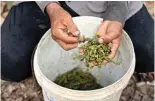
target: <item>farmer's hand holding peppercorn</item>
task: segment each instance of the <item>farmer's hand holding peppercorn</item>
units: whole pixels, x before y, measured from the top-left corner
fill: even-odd
[[[109,58],[114,58],[119,47],[121,39],[123,25],[119,22],[117,21],[112,21],[106,20],[105,22],[104,20],[98,29],[97,33],[99,34],[100,38],[97,40],[101,43],[112,43],[111,52],[109,56]],[[104,61],[105,64],[107,61]]]
[[[78,41],[78,36],[80,33],[77,28],[75,24],[73,23],[71,15],[62,8],[56,3],[50,3],[47,7],[47,12],[50,18],[51,23],[51,27],[52,37],[63,49],[68,50],[72,49],[76,47],[77,47]],[[70,34],[71,32],[71,35],[68,35],[68,34],[68,30]],[[65,32],[66,30],[67,32]]]
[[[64,10],[56,3],[52,3],[47,6],[47,12],[50,18],[51,24],[52,37],[63,49],[68,50],[72,49],[76,47],[77,47],[78,39],[79,38],[77,38],[80,33],[77,28],[72,19],[71,15]],[[122,24],[117,21],[109,21],[107,20],[103,22],[98,29],[97,33],[99,33],[99,39],[98,39],[100,43],[112,43],[111,54],[108,56],[111,58],[113,58],[115,55],[118,48],[119,47],[121,38]],[[72,33],[72,35],[68,35],[63,32],[66,28]]]

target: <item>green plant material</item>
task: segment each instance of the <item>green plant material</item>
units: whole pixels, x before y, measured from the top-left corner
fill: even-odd
[[[84,60],[86,64],[88,70],[89,70],[93,67],[96,66],[101,67],[103,65],[103,61],[105,60],[112,63],[117,64],[121,64],[118,62],[116,62],[112,60],[112,59],[108,57],[111,52],[111,46],[110,48],[109,44],[102,44],[98,43],[97,39],[99,39],[97,38],[99,37],[97,33],[93,38],[85,38],[84,42],[85,40],[85,43],[79,48],[82,49],[83,49],[83,53],[81,56],[81,54],[74,57],[73,58],[73,59],[77,59]]]
[[[96,82],[96,80],[91,73],[87,72],[83,72],[81,68],[77,67],[73,69],[72,70],[58,76],[56,78],[54,82],[59,85],[70,89],[79,90],[93,90],[97,89],[102,88],[102,86]]]

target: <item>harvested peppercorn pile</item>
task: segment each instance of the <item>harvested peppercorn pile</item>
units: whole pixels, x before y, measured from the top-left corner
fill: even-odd
[[[73,69],[72,70],[58,76],[56,78],[54,82],[59,85],[70,89],[79,90],[93,90],[97,89],[102,88],[102,86],[96,82],[96,80],[91,73],[87,72],[83,72],[81,68],[77,67]]]

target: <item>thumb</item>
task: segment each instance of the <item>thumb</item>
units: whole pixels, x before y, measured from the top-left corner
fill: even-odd
[[[98,40],[100,42],[98,43],[102,43],[105,42],[107,38],[105,38],[106,37],[106,33],[109,22],[110,21],[106,21],[102,22],[97,31],[97,34],[100,36]],[[104,41],[104,37],[105,39]]]
[[[71,19],[67,21],[67,28],[69,32],[70,32],[75,36],[79,36],[80,34],[80,32],[75,24],[72,19]]]
[[[99,42],[105,43],[109,43],[113,41],[112,40],[116,39],[118,36],[118,34],[112,31],[110,32],[109,32],[103,35],[99,38]],[[101,42],[101,40],[102,40],[102,41]]]
[[[111,41],[117,38],[121,35],[122,31],[122,25],[120,23],[116,22],[110,22],[106,25],[104,25],[106,24],[102,25],[107,27],[103,27],[106,29],[100,29],[105,31],[104,32],[100,31],[101,33],[100,32],[100,37],[99,41],[106,43],[108,43],[113,42]]]

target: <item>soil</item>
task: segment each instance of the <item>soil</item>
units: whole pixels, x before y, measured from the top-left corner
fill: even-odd
[[[1,80],[1,101],[43,101],[43,98],[41,89],[39,85],[36,85],[34,78],[31,77],[19,83],[9,82]],[[144,81],[138,82],[136,76],[133,75],[128,84],[128,85],[123,91],[121,96],[120,101],[154,101],[154,86],[152,85],[148,82],[142,82]]]

